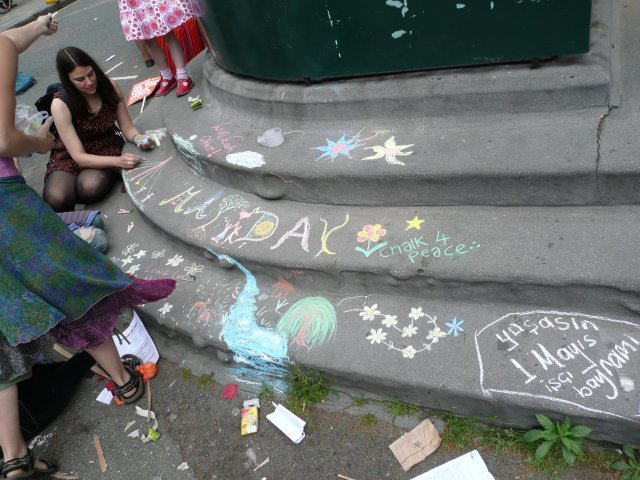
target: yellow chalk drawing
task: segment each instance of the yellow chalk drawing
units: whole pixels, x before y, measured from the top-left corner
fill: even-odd
[[[349,214],[345,214],[345,220],[343,224],[337,226],[332,228],[331,230],[327,231],[328,226],[328,222],[321,218],[320,220],[324,223],[323,232],[321,238],[321,243],[322,247],[315,256],[316,257],[323,253],[330,255],[335,255],[336,253],[328,249],[327,242],[329,237],[338,230],[346,226],[349,221]]]
[[[378,145],[365,148],[366,151],[370,149],[376,152],[372,155],[364,158],[361,160],[376,160],[384,157],[386,162],[390,164],[405,165],[404,163],[396,159],[396,156],[407,156],[412,154],[412,151],[408,152],[402,151],[412,146],[415,144],[405,145],[397,145],[395,141],[395,137],[392,136],[385,141],[383,146]]]
[[[170,202],[172,205],[176,205],[175,210],[174,208],[175,213],[179,213],[183,211],[183,207],[192,199],[198,195],[202,190],[198,190],[195,192],[191,191],[195,188],[192,185],[192,187],[173,197],[162,200],[158,205],[162,206]]]
[[[407,226],[405,230],[406,231],[407,231],[413,228],[418,229],[416,230],[421,230],[421,224],[425,221],[421,219],[419,219],[416,214],[416,216],[411,220],[406,220]]]

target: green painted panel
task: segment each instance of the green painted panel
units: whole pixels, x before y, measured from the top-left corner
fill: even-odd
[[[252,77],[277,80],[296,80],[341,77],[522,60],[588,52],[591,17],[591,0],[288,0],[207,0],[203,25],[222,66],[231,72]]]

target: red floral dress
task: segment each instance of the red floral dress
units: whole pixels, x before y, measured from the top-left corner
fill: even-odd
[[[164,36],[190,19],[195,15],[190,0],[118,0],[121,24],[127,41],[138,40],[146,40]]]
[[[124,145],[124,141],[116,129],[117,113],[117,108],[104,103],[99,112],[91,118],[77,121],[75,125],[76,132],[87,154],[106,156],[120,156]],[[54,171],[64,171],[77,176],[82,169],[72,158],[60,137],[56,135],[50,154],[50,158],[46,169],[45,178]],[[54,98],[61,98],[59,92],[54,95]],[[121,170],[116,168],[115,171],[119,172]]]

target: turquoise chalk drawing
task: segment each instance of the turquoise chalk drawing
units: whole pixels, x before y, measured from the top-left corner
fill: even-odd
[[[283,376],[286,372],[285,360],[287,360],[288,338],[285,333],[259,326],[256,320],[256,300],[260,293],[254,275],[238,261],[230,257],[207,248],[207,251],[221,260],[229,262],[237,267],[245,275],[246,283],[238,295],[236,301],[225,315],[224,324],[220,334],[220,339],[225,341],[234,354],[234,360],[239,364],[251,367],[276,376]]]
[[[336,313],[332,304],[326,299],[322,297],[308,297],[300,300],[293,304],[281,318],[276,326],[276,330],[285,334],[291,339],[291,343],[305,347],[309,350],[314,346],[318,346],[335,337],[337,322]]]
[[[173,135],[174,144],[178,150],[189,167],[194,171],[200,175],[204,174],[201,164],[199,160],[199,156],[198,152],[192,142],[182,137],[178,133]]]

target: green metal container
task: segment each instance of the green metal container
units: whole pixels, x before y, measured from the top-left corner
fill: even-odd
[[[251,77],[273,80],[301,80],[343,77],[524,60],[587,53],[589,46],[592,0],[265,0],[206,0],[203,25],[216,53],[219,63],[230,72]]]

